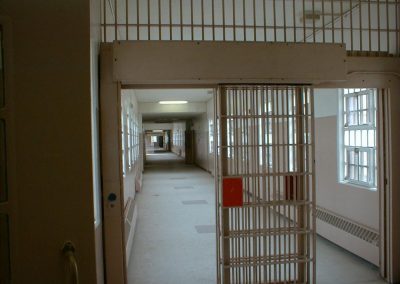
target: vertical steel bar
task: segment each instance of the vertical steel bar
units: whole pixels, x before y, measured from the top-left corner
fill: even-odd
[[[369,51],[372,51],[372,47],[371,32],[371,2],[372,1],[368,0],[368,35]]]
[[[118,38],[118,11],[117,4],[118,6],[117,0],[114,0],[114,38],[117,42]]]
[[[172,26],[173,28],[172,17],[172,0],[169,0],[169,28],[170,40],[172,40],[173,36],[173,31]]]
[[[227,92],[226,88],[220,88],[220,103],[219,107],[220,117],[220,141],[221,145],[220,149],[221,161],[220,168],[221,166],[221,179],[229,174],[227,169],[229,156],[228,156],[227,145],[228,147],[227,118]],[[225,284],[230,284],[230,270],[229,266],[230,262],[230,248],[229,239],[224,238],[229,235],[229,213],[230,213],[228,208],[222,208],[222,213],[223,251],[223,280]]]
[[[396,36],[397,54],[395,55],[400,56],[400,37],[399,32],[400,34],[399,21],[399,0],[396,0],[395,5],[395,18],[396,18],[395,22],[396,28]]]
[[[125,0],[125,6],[126,10],[125,12],[126,24],[125,28],[126,26],[126,40],[129,40],[129,19],[128,21],[129,17],[129,0]]]
[[[312,260],[313,258],[313,284],[316,280],[316,256],[317,258],[316,249],[316,197],[315,178],[316,180],[315,169],[315,126],[314,103],[314,91],[312,87],[310,90],[311,100],[310,98],[311,104],[311,139],[312,155],[311,159],[312,165],[312,183],[311,187],[312,193],[312,227],[313,225],[312,231],[313,245],[312,249],[313,253]]]
[[[263,0],[263,15],[264,31],[264,42],[267,42],[267,24],[266,7],[266,0]]]
[[[246,0],[244,0],[242,1],[243,5],[242,7],[243,9],[243,29],[244,37],[244,41],[248,41],[246,40],[247,36],[247,32],[246,19]]]
[[[377,27],[378,31],[378,52],[382,51],[381,50],[381,28],[380,21],[381,23],[380,16],[380,1],[377,1],[377,13],[378,29]]]
[[[183,7],[182,0],[179,0],[180,10],[179,9],[180,13],[180,39],[183,40]],[[215,124],[214,125],[215,127]]]
[[[148,36],[148,40],[152,39],[151,38],[151,15],[150,0],[147,0],[147,20]]]
[[[194,13],[193,0],[190,0],[190,7],[191,23],[190,21],[191,25],[191,39],[193,42],[194,38]]]
[[[214,0],[212,0],[212,38],[214,42],[215,40],[215,5]]]
[[[236,0],[232,0],[232,13],[233,29],[233,41],[236,41],[236,4]]]
[[[216,263],[217,269],[216,273],[217,277],[217,282],[220,283],[221,281],[220,257],[221,259],[220,252],[220,240],[221,236],[220,219],[221,206],[220,199],[220,192],[223,191],[219,180],[221,176],[221,174],[219,170],[220,166],[220,162],[218,152],[219,142],[218,135],[218,126],[220,122],[220,117],[218,121],[219,111],[219,102],[218,104],[220,98],[221,88],[217,88],[219,89],[214,89],[213,103],[214,103],[213,129],[214,151],[214,181],[216,190],[215,191],[215,206],[216,228],[217,233],[216,236]]]
[[[360,51],[363,51],[363,38],[362,33],[363,35],[362,24],[362,4],[361,0],[359,0],[359,37],[360,47]]]
[[[107,0],[103,0],[103,32],[104,42],[107,42],[107,19],[106,4]]]
[[[305,0],[302,0],[302,13],[303,29],[303,40],[305,43],[307,39],[306,35],[307,35],[306,23],[305,18]]]
[[[222,17],[223,33],[223,41],[227,40],[226,39],[226,24],[225,20],[226,22],[225,15],[225,0],[222,0]]]
[[[253,26],[254,32],[253,30],[254,34],[254,41],[257,41],[257,34],[256,19],[256,0],[253,0]]]
[[[136,0],[136,10],[137,26],[136,25],[137,33],[137,40],[140,40],[140,3],[139,5],[140,0]]]
[[[273,0],[273,20],[274,36],[274,42],[277,42],[277,33],[276,18],[276,13],[277,15],[276,8],[276,0]]]
[[[351,51],[355,50],[354,49],[353,32],[353,5],[352,1],[354,0],[350,0],[350,29],[351,45]]]
[[[340,0],[340,9],[341,25],[341,43],[342,43],[346,42],[344,40],[344,17],[343,12],[344,14],[343,7],[343,0]]]
[[[388,0],[386,0],[386,19],[387,35],[387,51],[389,55],[390,52],[390,33],[389,16],[389,4]]]
[[[158,22],[159,26],[158,24],[159,28],[159,40],[163,39],[162,38],[162,33],[161,18],[162,20],[161,15],[161,0],[158,0]]]
[[[295,1],[297,0],[292,0],[293,8],[292,6],[293,14],[293,24],[294,42],[297,42],[297,36],[296,19],[296,6]]]
[[[312,0],[312,20],[313,40],[314,44],[316,41],[316,33],[315,16],[315,0]]]
[[[203,42],[205,38],[204,23],[205,19],[204,16],[205,18],[204,13],[204,0],[201,0],[201,19],[202,23],[201,21],[202,34],[202,38]]]
[[[287,42],[287,32],[286,17],[286,0],[282,0],[283,17],[284,27],[284,42]]]
[[[322,6],[322,29],[323,39],[323,43],[327,42],[325,40],[325,0],[322,0],[321,4]]]
[[[333,0],[331,0],[331,22],[332,38],[332,43],[335,43],[335,26],[334,9],[334,4]]]

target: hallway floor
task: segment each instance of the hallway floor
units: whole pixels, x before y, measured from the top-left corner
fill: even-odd
[[[147,155],[147,162],[143,179],[143,191],[137,194],[138,216],[136,231],[128,271],[128,282],[132,284],[202,284],[215,283],[216,274],[215,253],[215,235],[214,181],[212,176],[206,172],[194,166],[184,164],[184,160],[171,153]],[[322,238],[317,239],[317,283],[329,284],[354,283],[367,283],[371,284],[384,283],[379,277],[376,267],[351,254]]]

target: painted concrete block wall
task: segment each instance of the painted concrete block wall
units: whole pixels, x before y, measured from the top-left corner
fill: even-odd
[[[208,121],[207,112],[193,119],[193,126],[192,128],[195,132],[195,164],[207,171],[209,170],[208,143],[208,134],[209,136],[208,127]]]
[[[195,130],[196,161],[195,161],[198,166],[213,174],[214,168],[214,162],[213,145],[210,145],[210,135],[214,135],[212,129],[210,134],[210,122],[212,122],[214,117],[213,108],[213,99],[210,99],[207,103],[207,112],[197,117],[193,121],[193,130]]]
[[[325,208],[347,218],[376,230],[379,231],[379,196],[378,191],[373,191],[368,189],[345,184],[339,182],[338,177],[337,130],[338,98],[338,89],[326,90],[315,90],[315,137],[316,143],[315,147],[316,163],[316,188],[317,206]],[[347,233],[332,226],[319,221],[317,228],[317,233],[326,238],[375,264],[378,264],[378,252],[377,248],[360,239],[358,242],[354,239],[345,237]]]
[[[137,215],[138,213],[135,200],[137,181],[141,179],[142,167],[141,158],[140,154],[134,158],[132,158],[133,162],[129,167],[128,140],[128,126],[126,122],[124,130],[125,134],[125,157],[126,161],[125,174],[123,178],[124,204],[125,230],[125,241],[127,262],[129,262],[130,253],[132,248],[132,243],[135,232],[135,227]],[[138,123],[137,133],[131,132],[131,135],[139,137],[142,135],[141,116],[139,111],[138,104],[134,91],[130,89],[128,90],[122,90],[121,99],[122,111],[124,116],[126,116],[128,111],[133,119]],[[140,141],[139,139],[135,139],[132,146],[138,150]],[[133,219],[129,221],[129,212],[134,211]]]

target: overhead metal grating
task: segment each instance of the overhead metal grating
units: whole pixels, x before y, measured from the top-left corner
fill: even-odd
[[[226,41],[303,43],[334,43],[345,44],[347,50],[354,53],[361,52],[383,56],[400,54],[399,31],[400,27],[400,7],[399,0],[102,0],[102,36],[104,42],[111,42],[115,40],[151,40]]]

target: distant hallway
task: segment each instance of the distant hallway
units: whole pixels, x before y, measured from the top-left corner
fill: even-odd
[[[183,159],[172,153],[148,154],[143,180],[143,190],[137,195],[138,213],[137,227],[133,243],[132,253],[128,271],[128,282],[134,284],[146,284],[155,283],[169,284],[188,283],[192,284],[209,283],[215,283],[216,276],[215,237],[214,181],[211,175],[195,166],[191,165],[186,165]]]
[[[201,284],[216,283],[215,235],[214,180],[211,175],[195,166],[185,164],[183,159],[172,153],[160,153],[147,155],[142,192],[137,194],[138,214],[138,220],[128,272],[128,283],[133,284],[176,284],[180,283]],[[317,238],[317,283],[321,284],[354,283],[368,283],[372,284],[385,283],[379,276],[377,268],[367,262],[322,238]]]

